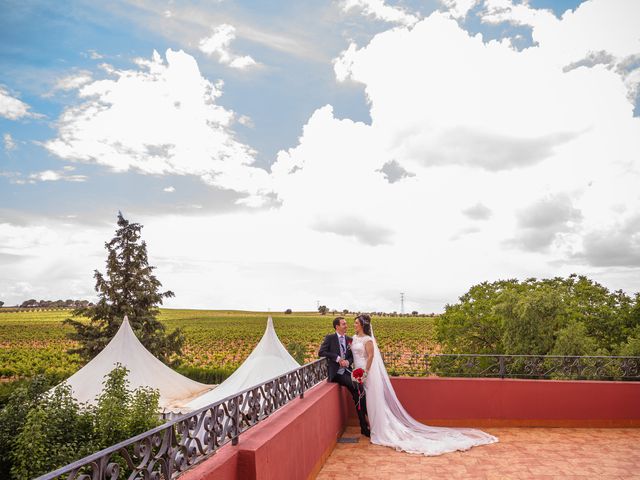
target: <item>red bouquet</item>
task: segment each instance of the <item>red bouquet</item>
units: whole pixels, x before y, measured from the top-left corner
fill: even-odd
[[[356,384],[358,392],[358,399],[356,405],[358,410],[362,409],[361,408],[361,402],[365,395],[364,386],[364,382],[367,376],[367,372],[361,368],[355,368],[351,373],[351,377],[352,381]]]
[[[361,385],[363,384],[366,378],[367,374],[362,368],[357,368],[352,371],[351,375],[352,381],[353,381]]]

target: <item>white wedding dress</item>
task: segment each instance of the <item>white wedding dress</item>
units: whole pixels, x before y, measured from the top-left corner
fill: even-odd
[[[373,342],[374,357],[365,382],[366,402],[371,434],[371,443],[391,447],[399,451],[432,456],[460,450],[466,450],[475,446],[498,442],[498,438],[476,429],[462,428],[432,427],[419,423],[408,414],[399,401],[392,386],[374,337],[365,335],[353,337],[352,349],[355,368],[362,368],[366,370],[367,356],[365,345],[368,341]]]

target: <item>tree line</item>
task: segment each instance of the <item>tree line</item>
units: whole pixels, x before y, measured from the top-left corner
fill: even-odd
[[[397,311],[389,312],[384,312],[380,311],[376,312],[366,312],[367,313],[372,316],[379,317],[434,317],[438,315],[434,313],[422,314],[415,310],[410,313],[398,313]],[[348,309],[339,310],[335,309],[329,309],[326,305],[322,305],[318,307],[318,312],[322,315],[330,314],[333,315],[358,315],[365,312],[353,312]],[[286,313],[291,313],[291,309],[287,309]]]
[[[72,309],[93,306],[93,303],[87,300],[75,300],[71,299],[63,300],[43,300],[29,299],[16,306],[18,308],[65,308]],[[4,306],[4,302],[0,302],[0,307]]]

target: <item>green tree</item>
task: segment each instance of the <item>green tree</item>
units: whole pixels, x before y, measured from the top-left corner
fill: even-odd
[[[328,310],[327,306],[323,305],[322,305],[318,307],[318,310],[321,315],[327,315],[325,314],[329,311]]]
[[[547,282],[561,293],[564,306],[563,313],[566,323],[573,321],[579,321],[584,324],[587,334],[597,342],[598,348],[611,352],[616,350],[629,334],[634,325],[632,314],[634,300],[622,291],[611,292],[605,287],[583,276],[572,275],[565,279],[557,278]]]
[[[141,238],[142,225],[128,222],[119,212],[115,237],[104,245],[108,253],[106,264],[106,276],[96,270],[94,276],[96,282],[95,287],[99,300],[95,305],[81,307],[74,310],[73,316],[84,316],[90,319],[88,323],[72,319],[64,320],[76,330],[68,337],[80,343],[80,347],[69,353],[80,353],[84,360],[89,360],[99,353],[116,333],[125,315],[127,315],[132,328],[143,345],[152,353],[167,364],[174,355],[179,355],[184,341],[184,335],[179,328],[169,334],[165,333],[165,326],[156,318],[164,298],[174,297],[174,293],[170,291],[160,292],[161,284],[153,274],[154,267],[149,265],[146,244]]]
[[[640,326],[633,330],[627,339],[626,342],[621,345],[618,352],[618,355],[623,356],[640,356]]]
[[[508,291],[503,294],[498,298],[498,304],[494,310],[501,318],[502,342],[505,354],[536,355],[543,355],[548,353],[554,345],[555,333],[559,326],[562,305],[559,293],[548,286],[542,286],[538,288],[523,292]]]
[[[499,296],[504,292],[521,288],[517,280],[501,280],[491,283],[485,282],[471,287],[469,291],[460,297],[459,303],[445,306],[445,313],[439,317],[436,327],[436,337],[446,353],[503,353],[502,338],[502,324],[500,315],[495,311]]]
[[[599,354],[596,340],[588,335],[586,326],[581,322],[574,321],[557,332],[555,342],[551,354],[561,356],[584,356],[595,355]]]
[[[604,354],[618,351],[634,330],[640,326],[640,293],[633,298],[621,291],[611,292],[606,288],[584,276],[572,275],[566,278],[560,277],[539,280],[532,277],[523,281],[511,280],[489,283],[485,282],[474,286],[460,298],[459,303],[446,306],[444,314],[439,317],[436,328],[436,337],[446,353],[477,353],[548,354],[555,346],[561,330],[570,326],[572,332],[582,332],[582,327],[572,326],[577,322],[583,325],[589,349],[595,341],[595,351]]]

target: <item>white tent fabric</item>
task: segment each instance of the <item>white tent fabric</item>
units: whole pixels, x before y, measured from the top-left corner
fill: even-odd
[[[269,317],[264,335],[260,341],[249,356],[233,374],[223,382],[212,390],[194,399],[187,404],[188,410],[196,410],[216,402],[234,394],[262,383],[272,378],[283,374],[300,366],[279,340],[274,328],[272,318]]]
[[[102,392],[104,377],[115,368],[115,363],[120,363],[129,370],[128,379],[132,389],[144,386],[159,390],[160,394],[159,402],[161,409],[170,412],[184,411],[185,405],[190,401],[208,391],[215,386],[200,383],[192,380],[176,372],[164,364],[146,349],[138,339],[125,316],[121,326],[116,334],[104,349],[94,358],[65,382],[71,386],[74,398],[80,402],[95,404],[96,397]]]

